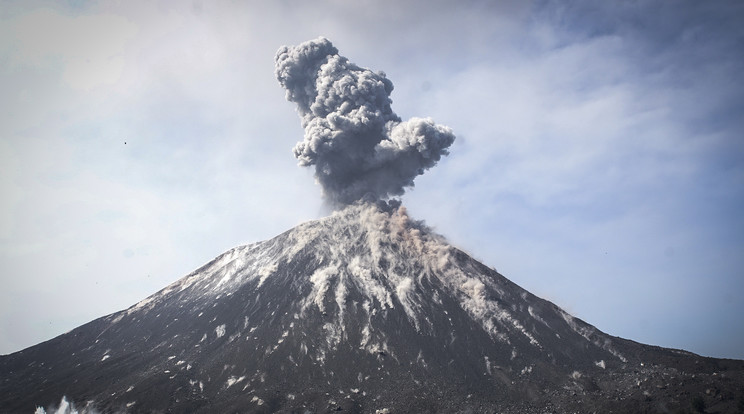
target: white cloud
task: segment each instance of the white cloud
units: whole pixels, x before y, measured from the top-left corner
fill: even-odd
[[[137,27],[120,16],[113,15],[77,16],[73,17],[51,9],[46,8],[33,11],[14,20],[4,33],[11,39],[15,51],[11,65],[30,66],[60,65],[62,72],[62,77],[65,83],[73,88],[88,89],[104,84],[112,84],[121,78],[124,68],[124,54],[127,43],[136,35]]]

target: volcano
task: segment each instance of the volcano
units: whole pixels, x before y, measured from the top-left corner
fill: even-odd
[[[413,412],[676,412],[702,406],[720,412],[734,412],[744,406],[744,361],[706,358],[688,352],[645,345],[608,335],[525,290],[453,246],[422,223],[411,219],[399,204],[361,204],[347,207],[325,218],[304,223],[270,240],[237,247],[130,308],[93,321],[49,341],[0,358],[0,413],[38,413],[60,404],[73,404],[79,412],[183,413],[274,412],[320,413],[329,411],[382,413]]]

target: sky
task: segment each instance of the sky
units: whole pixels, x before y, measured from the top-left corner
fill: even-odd
[[[304,137],[299,117],[274,76],[274,56],[278,48],[325,36],[354,64],[385,73],[394,84],[392,109],[402,118],[429,117],[453,130],[457,138],[439,164],[418,178],[401,200],[412,217],[422,220],[453,243],[519,285],[611,335],[715,357],[744,359],[744,23],[744,3],[737,1],[500,1],[172,1],[7,1],[0,2],[0,354],[11,353],[54,337],[101,316],[127,308],[235,246],[269,239],[296,225],[328,214],[311,169],[298,167],[291,148]]]

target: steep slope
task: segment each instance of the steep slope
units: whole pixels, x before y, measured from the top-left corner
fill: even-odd
[[[232,249],[196,271],[128,309],[91,322],[57,338],[0,359],[0,412],[33,412],[37,405],[45,407],[59,402],[63,394],[78,405],[111,412],[326,412],[332,410],[373,411],[490,411],[537,412],[548,408],[629,412],[686,407],[693,396],[701,394],[713,403],[732,408],[742,383],[743,362],[706,359],[688,353],[645,346],[609,336],[530,293],[455,248],[421,224],[410,219],[403,208],[364,204],[353,206],[324,219],[306,223],[267,241]],[[712,385],[717,392],[702,394]]]

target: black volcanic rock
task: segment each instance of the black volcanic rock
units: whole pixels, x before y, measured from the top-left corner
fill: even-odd
[[[692,400],[699,398],[716,412],[734,412],[744,404],[744,361],[704,358],[687,352],[648,346],[608,335],[517,286],[492,269],[484,266],[407,216],[405,210],[375,205],[356,205],[321,220],[305,223],[268,241],[232,249],[196,271],[128,309],[90,322],[54,339],[0,358],[0,413],[32,413],[38,407],[56,406],[64,396],[78,407],[106,412],[226,413],[231,412],[516,412],[675,412],[692,409]]]

